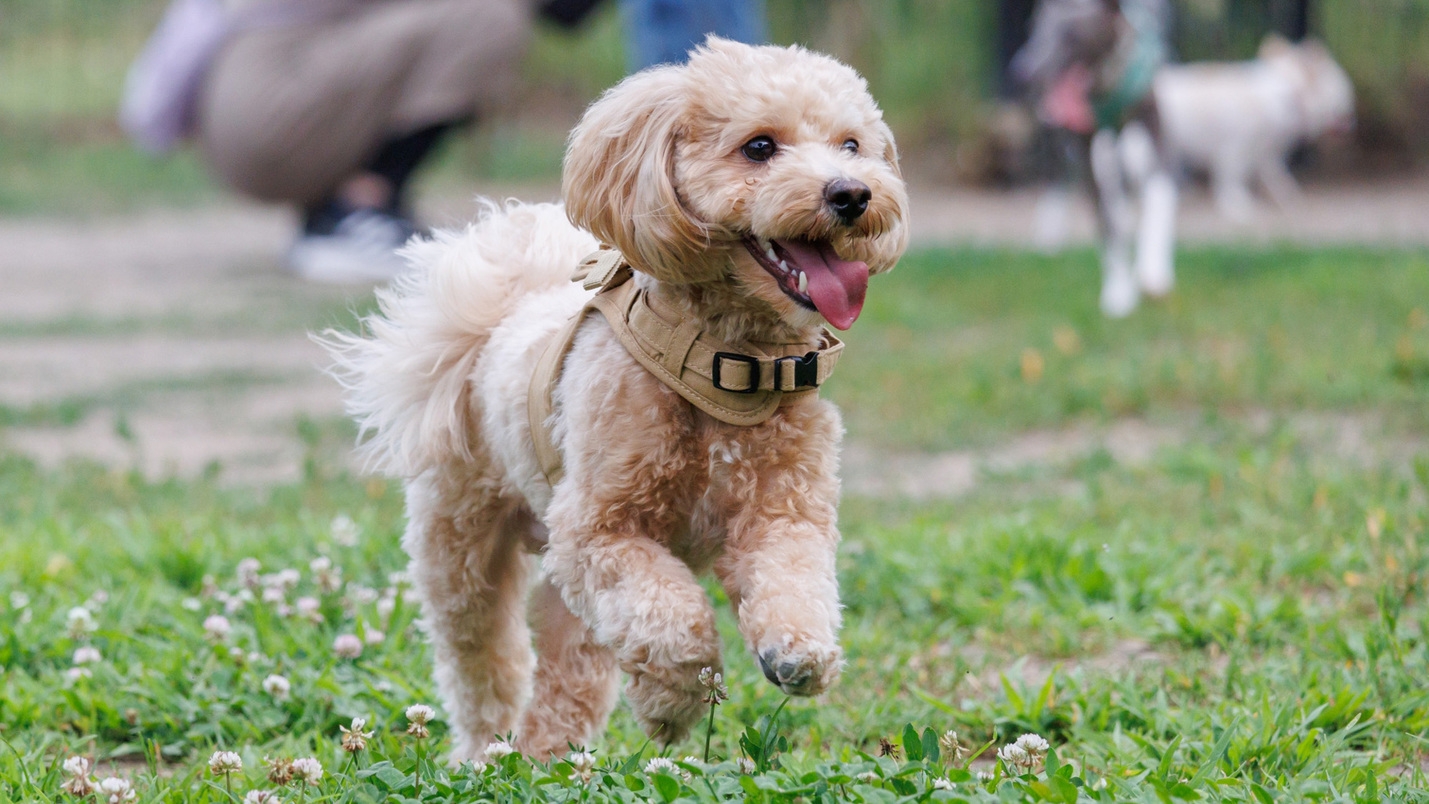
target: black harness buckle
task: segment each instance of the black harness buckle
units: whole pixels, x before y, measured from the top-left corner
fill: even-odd
[[[712,381],[715,388],[733,393],[746,394],[756,393],[759,389],[760,367],[758,360],[753,357],[736,353],[722,352],[717,352],[714,357],[712,368]],[[731,388],[722,384],[721,377],[722,362],[726,360],[747,364],[749,368],[749,386],[743,389]]]
[[[812,351],[802,357],[794,356],[786,357],[776,360],[776,385],[779,385],[780,373],[780,367],[787,362],[793,365],[794,390],[818,387],[818,352]]]

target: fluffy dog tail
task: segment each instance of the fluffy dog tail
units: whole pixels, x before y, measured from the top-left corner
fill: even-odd
[[[480,415],[472,398],[471,375],[492,330],[509,314],[521,296],[566,285],[578,261],[599,245],[591,235],[570,225],[561,205],[508,203],[503,206],[485,200],[479,219],[461,231],[437,231],[431,238],[412,241],[402,253],[412,270],[377,293],[380,312],[362,319],[363,333],[328,331],[318,340],[335,359],[331,372],[346,390],[346,410],[360,425],[360,452],[368,468],[401,477],[412,477],[440,463],[471,458],[470,439]]]

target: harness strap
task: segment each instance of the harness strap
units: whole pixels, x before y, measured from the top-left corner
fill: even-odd
[[[825,329],[818,348],[809,351],[807,343],[746,343],[740,351],[704,332],[700,320],[685,318],[631,282],[634,273],[618,252],[606,248],[583,260],[572,279],[599,292],[552,338],[536,364],[528,393],[528,414],[536,456],[547,481],[554,487],[563,474],[560,452],[555,447],[549,421],[554,410],[553,394],[563,363],[588,312],[600,311],[625,349],[651,374],[697,408],[723,422],[747,427],[767,420],[782,403],[814,394],[833,372],[844,345]]]
[[[1145,3],[1123,3],[1123,16],[1129,29],[1129,35],[1123,38],[1117,58],[1113,59],[1115,82],[1108,88],[1094,95],[1092,102],[1097,128],[1115,128],[1124,123],[1127,112],[1141,102],[1151,92],[1156,72],[1166,62],[1166,46],[1161,23]]]

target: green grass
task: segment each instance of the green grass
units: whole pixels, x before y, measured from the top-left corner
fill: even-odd
[[[1278,249],[1251,251],[1216,248],[1184,251],[1178,261],[1178,288],[1171,298],[1123,321],[1108,321],[1097,312],[1097,261],[1092,251],[1046,257],[967,251],[918,253],[903,261],[893,275],[872,280],[864,316],[849,336],[853,343],[839,369],[858,378],[831,384],[852,433],[904,448],[933,449],[976,445],[1023,429],[1135,416],[1181,421],[1264,410],[1331,410],[1373,406],[1422,428],[1429,426],[1429,318],[1429,253],[1348,249],[1321,251]]]
[[[284,791],[289,801],[609,800],[906,801],[1426,800],[1429,718],[1429,607],[1426,603],[1429,409],[1429,275],[1424,254],[1274,250],[1256,254],[1213,250],[1186,253],[1177,296],[1119,323],[1096,317],[1091,255],[1062,260],[979,252],[918,253],[875,286],[832,387],[859,442],[924,449],[1000,443],[1034,428],[1096,427],[1128,415],[1179,422],[1182,436],[1141,463],[1121,463],[1101,451],[985,474],[973,491],[954,501],[867,499],[851,488],[841,510],[845,677],[823,700],[786,702],[746,656],[719,590],[730,699],[715,711],[710,760],[646,772],[652,750],[623,706],[593,746],[598,766],[586,782],[567,760],[536,766],[515,755],[488,769],[444,769],[445,723],[420,745],[405,734],[407,705],[436,702],[414,608],[391,578],[401,567],[402,494],[395,483],[346,476],[315,456],[302,482],[268,489],[228,489],[211,476],[163,483],[81,464],[46,471],[14,455],[0,460],[0,801],[59,800],[63,759],[80,753],[133,780],[140,802],[228,802],[225,780],[204,770],[214,749],[238,750],[246,768],[226,782],[236,796],[265,788],[263,757],[317,756],[328,772],[319,787]],[[317,598],[322,623],[280,616],[271,603],[223,603],[241,593],[235,570],[244,557],[301,573],[286,599]],[[1309,413],[1379,420],[1377,450],[1346,450],[1295,423]],[[994,760],[995,749],[1029,731],[1053,743],[1046,764],[1018,777]],[[353,761],[340,751],[338,729],[361,716],[377,734]],[[385,633],[355,660],[333,654],[337,635]],[[329,556],[346,585],[323,592],[310,562]],[[96,630],[70,634],[65,617],[78,604],[92,607]],[[361,534],[353,547],[333,540],[333,520],[351,517]],[[956,730],[972,761],[934,747],[944,731]],[[205,636],[204,619],[224,613],[233,629],[222,641]],[[75,649],[95,646],[103,658],[73,678]],[[279,701],[261,686],[270,673],[288,678],[292,695]],[[670,757],[703,756],[704,726]]]

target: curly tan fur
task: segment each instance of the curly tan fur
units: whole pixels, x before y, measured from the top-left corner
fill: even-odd
[[[349,410],[372,437],[362,446],[374,466],[407,482],[409,522],[404,540],[436,658],[436,678],[454,733],[453,760],[482,759],[491,736],[514,730],[521,750],[544,757],[593,738],[615,704],[618,675],[626,674],[625,696],[642,726],[663,744],[684,738],[701,711],[700,668],[722,666],[713,610],[696,576],[712,569],[733,603],[744,640],[774,682],[789,694],[816,695],[836,680],[842,663],[836,581],[839,416],[832,404],[811,396],[787,403],[763,424],[743,428],[719,422],[694,408],[638,365],[602,318],[590,316],[578,331],[553,394],[552,434],[567,471],[553,490],[534,455],[526,407],[531,372],[542,350],[590,295],[566,280],[576,263],[603,241],[623,250],[638,272],[635,280],[727,342],[819,340],[822,316],[789,296],[743,245],[742,237],[825,239],[843,259],[865,261],[873,274],[891,269],[907,245],[906,195],[891,134],[857,73],[833,60],[798,48],[751,47],[712,38],[682,67],[661,67],[631,76],[592,105],[570,139],[564,181],[565,205],[493,205],[473,227],[415,243],[406,251],[415,271],[380,295],[381,313],[367,320],[367,335],[333,334],[327,340],[349,394]],[[830,211],[823,188],[842,179],[862,181],[872,193],[866,213],[846,222]],[[745,157],[740,147],[759,135],[779,143],[778,156],[762,164]],[[537,570],[526,546],[544,544]]]

